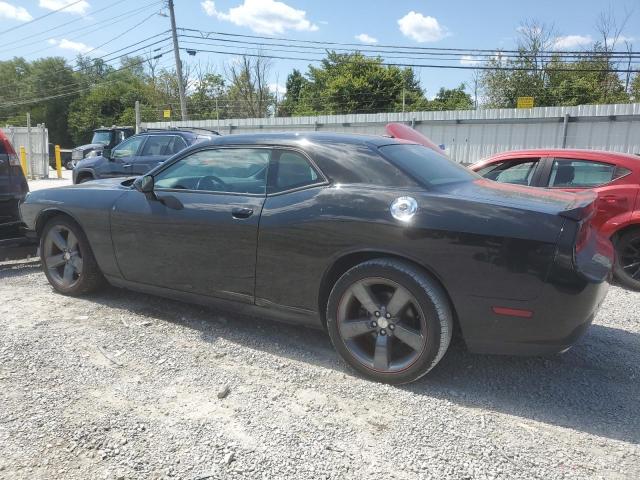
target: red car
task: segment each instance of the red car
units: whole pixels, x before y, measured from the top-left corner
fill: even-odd
[[[636,290],[640,289],[640,157],[628,154],[589,150],[565,149],[542,149],[513,151],[498,154],[474,164],[470,168],[482,176],[499,182],[575,192],[590,189],[598,193],[597,211],[592,224],[615,245],[616,253],[615,276],[619,283]]]

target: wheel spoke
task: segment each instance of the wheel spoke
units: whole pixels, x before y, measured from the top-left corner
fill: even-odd
[[[67,241],[67,249],[70,251],[75,251],[77,248],[77,237],[70,231],[68,232]]]
[[[45,262],[46,260],[46,265],[49,269],[58,267],[66,262],[65,261],[63,254],[57,254],[59,255],[54,255],[47,257],[46,256]]]
[[[70,286],[73,282],[73,274],[74,270],[73,266],[69,263],[67,263],[64,268],[64,271],[62,279],[62,283],[66,286]]]
[[[640,266],[640,262],[636,262],[625,266],[623,266],[623,269],[631,269]]]
[[[52,229],[49,233],[49,237],[52,241],[61,251],[66,249],[67,247],[67,243],[58,230]]]
[[[397,316],[407,305],[411,301],[411,296],[409,292],[405,289],[401,287],[398,287],[393,294],[386,308],[389,313],[393,316]]]
[[[374,361],[374,368],[381,370],[388,370],[389,366],[390,353],[389,342],[389,337],[386,335],[378,335],[375,346]]]
[[[72,265],[76,273],[79,275],[81,274],[83,265],[83,261],[82,258],[77,255],[72,257],[71,262]]]
[[[415,351],[420,351],[422,348],[424,340],[423,336],[419,332],[401,325],[396,325],[396,326],[393,332],[395,337],[407,345]]]
[[[375,331],[376,328],[371,325],[371,319],[359,319],[357,320],[345,322],[340,325],[340,332],[343,338],[347,339],[351,338]]]
[[[374,314],[374,312],[378,311],[379,307],[375,298],[369,287],[361,283],[356,283],[352,288],[352,292],[353,294],[361,304],[369,313]]]

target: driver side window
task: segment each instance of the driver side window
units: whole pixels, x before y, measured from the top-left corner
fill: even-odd
[[[124,141],[117,146],[112,150],[111,157],[113,159],[118,159],[122,158],[136,155],[136,154],[144,140],[145,137],[132,137]]]
[[[266,186],[267,170],[271,153],[271,149],[245,148],[221,148],[197,151],[179,160],[157,174],[154,179],[155,187],[159,189],[171,189],[254,194],[265,194]]]

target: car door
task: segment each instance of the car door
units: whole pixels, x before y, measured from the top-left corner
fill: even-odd
[[[140,153],[131,160],[131,175],[143,175],[163,162],[175,154],[187,147],[185,140],[179,135],[170,135],[155,134],[149,135]]]
[[[575,192],[590,189],[594,190],[598,195],[596,215],[593,220],[593,224],[596,228],[600,228],[606,222],[613,217],[631,215],[638,190],[637,186],[617,181],[632,173],[628,169],[609,163],[600,161],[571,158],[549,158],[550,165],[546,187],[554,189],[561,189],[566,191]]]
[[[541,162],[539,157],[531,157],[529,158],[515,158],[493,163],[484,167],[477,171],[478,174],[486,178],[502,183],[506,183],[530,186],[536,186],[539,175]]]
[[[96,169],[99,177],[103,178],[112,177],[119,177],[131,175],[132,170],[131,167],[132,163],[145,141],[146,136],[134,136],[124,141],[112,149],[108,160],[100,163]]]
[[[112,238],[118,264],[123,277],[130,281],[192,293],[253,303],[258,224],[266,194],[266,179],[271,149],[257,147],[243,148],[206,147],[175,160],[154,175],[155,188],[153,193],[147,194],[132,190],[123,195],[114,206],[111,219]]]
[[[256,304],[271,307],[275,305],[297,309],[308,310],[317,298],[317,286],[308,283],[308,256],[317,252],[318,230],[315,226],[315,219],[322,216],[325,204],[315,201],[329,183],[321,172],[303,152],[287,149],[275,149],[272,157],[269,171],[268,194],[260,222],[259,241],[256,271]]]

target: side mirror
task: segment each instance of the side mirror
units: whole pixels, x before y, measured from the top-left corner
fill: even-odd
[[[134,187],[139,191],[143,193],[152,193],[154,189],[154,177],[151,175],[145,175],[138,178],[134,183]]]
[[[102,156],[107,159],[110,160],[112,159],[111,153],[112,155],[112,149],[110,148],[104,148],[102,152]]]

